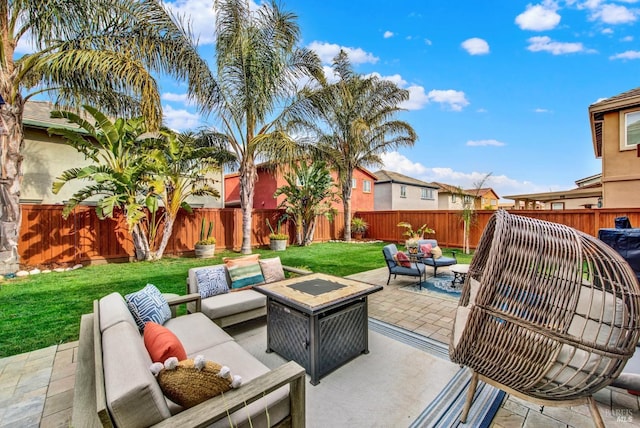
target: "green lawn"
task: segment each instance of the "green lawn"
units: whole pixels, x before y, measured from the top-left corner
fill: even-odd
[[[68,272],[43,274],[0,282],[0,358],[57,344],[77,340],[81,314],[92,312],[92,301],[116,290],[124,295],[138,290],[148,283],[155,284],[162,292],[184,294],[188,268],[221,263],[221,258],[227,256],[239,256],[239,253],[227,252],[219,253],[215,259],[168,258],[155,262],[116,263],[92,266]],[[284,265],[303,267],[315,272],[344,276],[385,266],[381,250],[384,243],[367,244],[323,243],[305,247],[289,247],[283,253],[259,249],[254,251],[262,254],[262,258],[279,255]],[[458,260],[462,263],[469,263],[471,256],[458,253]]]

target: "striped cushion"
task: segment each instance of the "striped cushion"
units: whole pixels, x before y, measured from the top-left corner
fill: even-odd
[[[124,297],[139,329],[144,330],[145,323],[151,321],[162,325],[171,318],[171,312],[168,303],[159,290],[152,284],[147,284],[144,288],[134,293],[128,294]]]
[[[256,262],[231,266],[228,267],[229,275],[231,279],[231,287],[232,291],[244,288],[248,288],[255,285],[264,283],[264,278],[259,264],[256,260]]]

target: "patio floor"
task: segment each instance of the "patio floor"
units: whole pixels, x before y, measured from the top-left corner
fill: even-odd
[[[5,358],[0,360],[0,428],[11,427],[70,427],[77,349],[78,342],[71,342]],[[399,326],[444,343],[448,343],[457,304],[455,300],[401,290],[401,286],[416,282],[414,278],[399,278],[386,285],[388,275],[386,267],[351,276],[352,278],[375,284],[385,285],[383,291],[369,296],[369,316]],[[508,396],[494,419],[492,427],[586,427],[594,425],[586,405],[568,408],[539,406]],[[640,398],[617,388],[606,388],[595,394],[600,412],[607,427],[619,427],[640,426]]]

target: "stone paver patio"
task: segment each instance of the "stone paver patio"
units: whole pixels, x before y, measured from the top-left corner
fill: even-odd
[[[0,428],[11,427],[69,427],[71,418],[77,347],[77,341],[0,359]],[[415,282],[415,278],[399,277],[386,286],[388,271],[383,268],[351,276],[352,278],[375,284],[385,285],[383,291],[369,296],[369,316],[387,322],[448,344],[457,302],[453,299],[402,291],[401,286]],[[573,427],[580,428],[594,425],[586,405],[568,408],[542,407],[508,396],[493,421],[492,427],[499,428],[525,427]],[[640,402],[638,397],[616,388],[604,388],[596,396],[601,414],[607,427],[621,427],[640,426]]]

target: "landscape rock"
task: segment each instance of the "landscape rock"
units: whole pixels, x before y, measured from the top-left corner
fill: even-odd
[[[50,273],[53,272],[49,269],[44,269],[46,270],[42,270],[41,273],[46,274],[46,273]]]
[[[40,274],[41,272],[41,270],[37,268],[35,268],[29,271],[29,275],[33,275]]]
[[[65,270],[65,268],[56,268],[52,270],[54,270],[54,272],[64,272]]]
[[[70,269],[75,270],[82,268],[84,266],[81,264],[77,264],[75,265]]]
[[[16,277],[24,277],[29,275],[29,272],[24,270],[22,270],[15,273]]]

